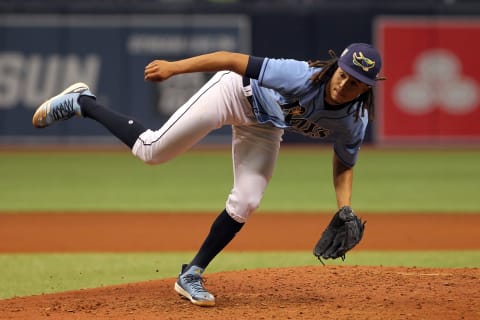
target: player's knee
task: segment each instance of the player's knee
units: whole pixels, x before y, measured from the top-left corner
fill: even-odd
[[[156,165],[161,164],[166,162],[168,161],[164,159],[159,157],[154,157],[150,156],[146,158],[141,158],[141,160],[145,163],[149,165]]]
[[[248,214],[248,216],[252,213],[259,207],[260,203],[260,199],[254,198],[256,199],[249,199],[252,201],[248,201],[245,205],[245,209]]]
[[[151,165],[155,165],[160,163],[157,158],[153,157],[152,148],[149,146],[141,146],[135,149],[132,149],[132,153],[139,159],[145,163]]]
[[[248,219],[251,214],[260,206],[261,196],[250,196],[242,197],[238,198],[233,195],[230,195],[227,201],[226,205],[227,211],[234,220],[241,223],[245,223]]]
[[[158,131],[153,131],[149,129],[142,133],[139,137],[135,143],[132,148],[132,154],[147,164],[152,165],[156,165],[168,162],[170,160],[175,156],[175,152],[172,152],[171,148],[159,143]]]
[[[168,159],[164,157],[162,157],[156,153],[155,154],[153,148],[151,145],[147,145],[143,144],[140,140],[137,140],[137,142],[132,149],[132,154],[136,157],[143,161],[145,163],[151,165],[156,165],[164,163],[168,161]]]

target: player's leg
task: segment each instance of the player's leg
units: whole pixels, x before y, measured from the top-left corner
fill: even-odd
[[[33,125],[38,128],[48,127],[56,122],[69,119],[75,115],[93,119],[100,123],[129,147],[131,148],[140,134],[146,130],[142,124],[128,116],[123,115],[103,106],[96,101],[96,97],[85,83],[77,83],[70,86],[59,94],[49,99],[37,108],[32,119]]]
[[[249,216],[259,205],[265,190],[272,176],[277,157],[283,130],[271,127],[258,126],[233,127],[233,135],[232,156],[234,171],[234,185],[226,203],[226,209],[222,211],[213,224],[206,240],[190,264],[205,269],[213,259],[233,238],[247,220]]]
[[[90,91],[87,85],[80,83],[74,84],[58,95],[48,100],[37,109],[32,120],[35,127],[47,127],[60,120],[65,120],[77,115],[93,119],[101,124],[130,148],[133,154],[147,163],[154,164],[166,162],[181,153],[187,150],[211,131],[227,124],[253,122],[242,111],[248,103],[241,89],[241,77],[231,72],[220,72],[204,85],[189,101],[179,108],[159,130],[154,131],[147,129],[140,123],[131,117],[118,113],[113,110],[103,106],[95,100],[95,96]]]
[[[212,131],[226,125],[248,125],[257,122],[251,113],[251,106],[244,95],[241,76],[232,72],[224,71],[216,74],[194,95],[172,115],[166,123],[157,131],[148,130],[141,134],[132,149],[133,154],[147,163],[152,164],[164,163],[187,150]]]
[[[265,190],[272,176],[277,159],[284,130],[270,126],[254,125],[255,126],[233,127],[233,144],[232,153],[234,176],[234,184],[226,203],[226,210],[233,219],[239,222],[246,222],[251,213],[257,209],[263,196]]]
[[[81,95],[78,100],[81,107],[82,115],[86,118],[90,118],[100,123],[121,141],[131,149],[141,133],[145,132],[146,128],[137,120],[130,116],[119,113],[102,105],[91,97]]]
[[[233,139],[232,154],[234,170],[234,186],[227,200],[226,209],[222,211],[213,223],[207,236],[193,260],[187,265],[183,265],[181,272],[175,285],[175,290],[192,301],[192,303],[204,306],[214,305],[215,297],[205,289],[201,281],[201,276],[207,266],[231,241],[241,229],[251,213],[258,207],[266,187],[272,176],[277,157],[283,130],[271,127],[255,126],[233,127]]]

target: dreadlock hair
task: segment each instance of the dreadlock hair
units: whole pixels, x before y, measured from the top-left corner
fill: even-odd
[[[319,85],[324,83],[330,79],[333,75],[338,66],[338,58],[333,50],[329,50],[328,52],[331,58],[328,60],[323,60],[309,61],[309,67],[319,67],[322,69],[313,75],[310,79],[313,83]],[[368,110],[369,120],[374,120],[374,96],[373,89],[370,87],[368,91],[359,96],[358,99],[361,102],[357,108],[355,112],[355,121],[359,120],[360,114],[363,118],[365,110]]]

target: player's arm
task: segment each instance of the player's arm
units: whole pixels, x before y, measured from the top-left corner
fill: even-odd
[[[345,206],[351,206],[351,199],[353,180],[353,167],[349,167],[344,164],[339,158],[336,153],[334,153],[333,160],[333,180],[336,197],[338,208]]]
[[[155,60],[149,63],[145,68],[145,80],[150,81],[162,81],[178,74],[198,72],[215,72],[225,70],[229,70],[237,73],[241,75],[245,75],[250,56],[245,54],[232,52],[220,51],[175,61]]]

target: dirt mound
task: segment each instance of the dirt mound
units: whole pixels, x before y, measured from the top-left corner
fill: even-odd
[[[174,279],[168,279],[51,294],[0,300],[0,314],[2,319],[187,319],[362,319],[480,319],[480,313],[480,272],[480,268],[448,269],[382,267],[345,266],[319,266],[290,268],[249,270],[238,272],[224,272],[206,275],[206,287],[217,296],[217,306],[213,308],[203,308],[195,306],[180,298],[173,290]]]
[[[318,266],[298,268],[266,269],[206,274],[206,287],[217,296],[217,306],[213,308],[201,308],[179,298],[173,290],[174,279],[161,280],[84,290],[0,300],[0,319],[23,319],[27,320],[48,319],[129,319],[223,319],[356,319],[443,319],[480,319],[480,269],[437,269],[381,267]],[[123,214],[94,213],[87,214],[0,214],[0,253],[34,252],[116,252],[196,250],[216,215]],[[367,215],[361,216],[369,221],[365,237],[357,249],[388,250],[463,250],[480,248],[479,215]],[[308,215],[297,213],[289,215],[256,215],[227,249],[241,251],[310,250],[330,218],[328,215]],[[205,231],[182,235],[181,240],[177,236],[178,226]],[[287,233],[290,237],[277,237]]]

